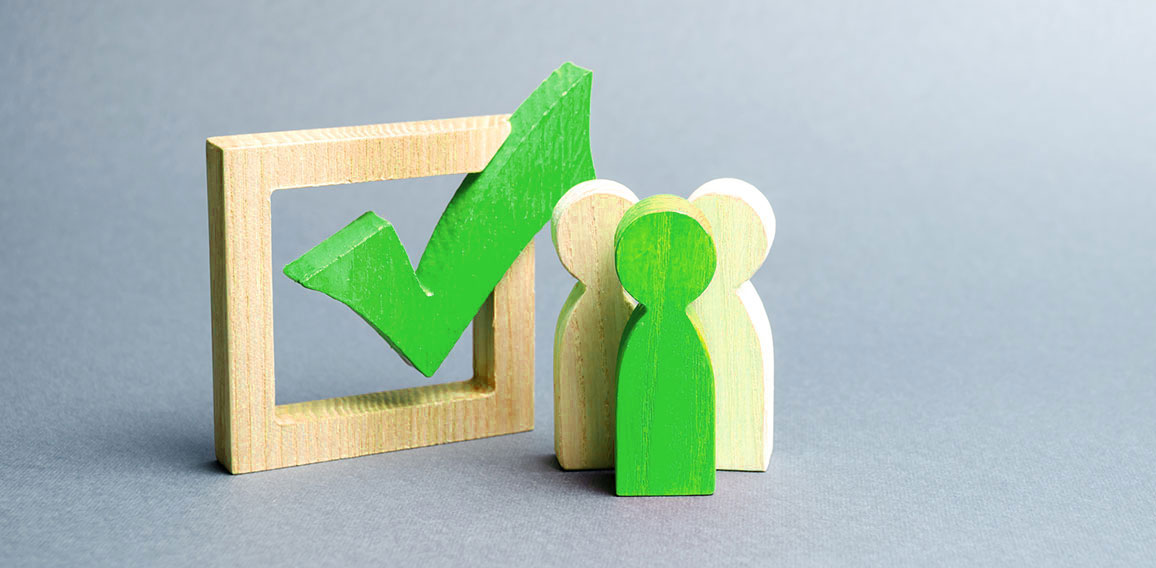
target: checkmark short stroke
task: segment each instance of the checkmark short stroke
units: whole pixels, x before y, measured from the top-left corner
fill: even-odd
[[[392,224],[369,211],[283,268],[288,277],[306,287],[321,292],[349,306],[374,328],[403,358],[428,377],[433,375],[507,270],[548,220],[559,198],[572,186],[595,177],[589,143],[589,108],[592,73],[568,62],[552,73],[510,117],[511,133],[482,172],[467,175],[439,219],[416,271]]]

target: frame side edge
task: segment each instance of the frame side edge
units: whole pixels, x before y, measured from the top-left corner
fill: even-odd
[[[227,273],[226,258],[224,157],[224,150],[210,139],[206,141],[206,162],[211,311],[214,437],[216,458],[225,468],[234,473],[232,454],[232,429],[230,408],[232,396],[229,383],[227,295],[226,286]]]

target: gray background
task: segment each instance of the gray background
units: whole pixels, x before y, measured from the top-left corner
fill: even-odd
[[[1156,227],[1156,8],[1145,2],[927,2],[604,5],[385,3],[199,3],[0,3],[0,564],[30,564],[515,564],[721,563],[803,565],[1152,564],[1156,555],[1156,385]],[[767,474],[719,473],[717,494],[708,498],[621,499],[610,496],[611,474],[561,472],[553,458],[550,360],[554,319],[571,285],[545,237],[538,240],[537,429],[531,433],[230,477],[213,461],[204,138],[216,135],[510,112],[552,69],[567,59],[595,70],[592,134],[597,171],[645,195],[688,192],[715,176],[743,177],[767,193],[780,225],[768,262],[754,279],[771,314],[777,353],[775,453]],[[459,179],[455,177],[281,193],[274,198],[278,401],[296,401],[426,383],[345,308],[280,277],[279,267],[368,208],[397,222],[415,257]],[[437,378],[461,378],[468,372],[469,346],[462,344]]]

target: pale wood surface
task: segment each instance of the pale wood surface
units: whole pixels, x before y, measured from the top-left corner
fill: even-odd
[[[761,298],[749,280],[765,260],[775,234],[775,218],[771,207],[764,195],[748,183],[735,179],[717,179],[704,184],[691,195],[690,201],[702,211],[711,225],[718,256],[718,265],[710,286],[689,308],[698,316],[711,358],[716,384],[716,457],[718,469],[732,470],[765,471],[768,467],[773,441],[773,397],[774,371],[771,329]]]
[[[474,378],[462,382],[279,406],[275,404],[270,213],[271,192],[279,189],[353,183],[481,171],[509,133],[508,115],[209,138],[207,155],[213,343],[214,413],[217,459],[235,474],[528,430],[533,428],[534,304],[533,242],[523,251],[474,320]]]
[[[614,234],[621,217],[638,199],[628,188],[610,180],[593,180],[574,186],[555,207],[551,225],[553,241],[561,263],[578,280],[564,304],[557,322],[554,345],[554,366],[555,451],[560,465],[565,469],[597,469],[614,467],[614,421],[618,351],[623,330],[635,304],[622,288],[614,268]]]

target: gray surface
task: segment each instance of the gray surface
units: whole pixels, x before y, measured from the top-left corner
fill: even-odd
[[[530,2],[520,6],[360,5],[88,4],[0,3],[0,505],[0,564],[31,564],[453,563],[456,558],[484,564],[748,563],[795,565],[1153,564],[1156,538],[1156,379],[1156,191],[1156,12],[1150,3],[779,3],[727,8],[629,7],[619,1],[589,12]],[[688,192],[711,177],[740,176],[766,191],[780,227],[769,261],[754,280],[769,309],[777,341],[776,450],[767,474],[720,473],[717,494],[710,498],[615,499],[608,473],[561,473],[552,457],[550,349],[554,318],[571,284],[544,238],[538,240],[537,429],[531,433],[235,477],[223,473],[212,457],[208,273],[203,140],[213,135],[507,112],[564,59],[595,69],[593,141],[597,170],[643,194]],[[277,278],[279,401],[306,400],[424,382],[345,309]],[[419,250],[457,179],[437,179],[328,191],[285,191],[274,199],[277,267],[367,208],[400,221],[406,243]],[[438,375],[447,381],[468,370],[468,345]]]

